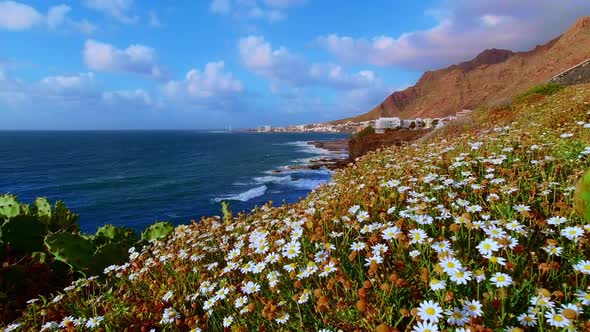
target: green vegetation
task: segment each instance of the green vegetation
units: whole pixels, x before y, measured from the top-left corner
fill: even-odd
[[[148,245],[150,241],[161,240],[173,231],[173,227],[170,223],[160,222],[151,225],[142,233],[141,241],[133,229],[108,225],[103,226],[93,235],[81,234],[77,221],[79,216],[70,211],[64,203],[59,201],[52,207],[46,198],[37,198],[31,206],[19,203],[14,195],[5,194],[0,196],[0,257],[2,276],[0,280],[2,293],[0,295],[0,308],[5,316],[0,316],[1,320],[13,318],[17,309],[24,306],[24,301],[41,294],[61,288],[81,276],[89,276],[100,275],[106,267],[117,264],[122,264],[128,260],[128,249],[135,245],[139,246]],[[36,280],[44,277],[33,272],[40,270],[51,276],[46,280]],[[41,283],[34,288],[30,284]]]
[[[221,202],[222,210],[222,214],[224,222],[231,222],[233,219],[233,215],[231,210],[227,201],[223,201]]]
[[[550,83],[542,84],[538,85],[531,88],[525,92],[518,95],[514,98],[515,103],[522,102],[530,99],[534,97],[543,96],[549,96],[554,94],[558,92],[564,88],[560,83],[548,82]]]
[[[194,224],[177,226],[171,236],[131,253],[128,263],[106,269],[105,279],[82,278],[51,299],[42,298],[28,307],[26,313],[11,327],[22,330],[57,329],[60,323],[70,330],[191,331],[302,331],[392,331],[394,327],[401,331],[581,331],[590,328],[590,225],[587,219],[587,180],[583,173],[590,165],[590,84],[566,88],[548,98],[472,113],[469,121],[449,125],[412,144],[369,153],[352,166],[335,172],[332,184],[322,186],[297,204],[276,206],[269,203],[248,214],[233,216],[232,222],[211,217]]]
[[[365,137],[369,135],[375,134],[375,128],[374,128],[371,126],[367,126],[367,127],[363,129],[359,132],[354,135],[353,134],[353,139],[359,139]]]

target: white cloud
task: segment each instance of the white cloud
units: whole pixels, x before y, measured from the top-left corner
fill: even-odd
[[[51,7],[48,12],[46,18],[47,24],[50,28],[54,29],[63,24],[66,18],[67,14],[71,11],[71,7],[63,4],[57,6]]]
[[[301,56],[290,53],[286,48],[282,47],[273,50],[272,45],[261,36],[249,36],[239,40],[238,47],[240,58],[246,68],[261,76],[268,78],[273,85],[282,84],[299,87],[317,85],[338,89],[349,89],[372,86],[380,81],[372,71],[362,71],[352,74],[346,73],[341,66],[330,63],[309,63]]]
[[[262,1],[252,0],[212,0],[210,3],[209,8],[212,13],[222,15],[230,15],[235,19],[244,21],[253,20],[260,20],[272,23],[284,20],[286,16],[285,10],[296,5],[302,5],[308,1],[302,0],[266,0]]]
[[[150,10],[149,13],[149,25],[153,27],[161,27],[162,25],[162,24],[157,14],[154,10]]]
[[[161,110],[171,112],[190,110],[205,110],[215,112],[233,111],[246,109],[241,99],[244,94],[244,88],[242,82],[233,77],[232,73],[226,70],[224,61],[208,62],[202,70],[192,69],[185,75],[184,79],[176,81],[172,80],[161,84],[154,93],[141,88],[111,91],[105,91],[93,72],[47,76],[35,82],[28,83],[9,77],[2,62],[0,62],[0,107],[18,111],[23,110],[32,110],[36,111],[41,108],[45,111],[53,112],[70,111],[88,112],[113,111],[148,111]]]
[[[136,89],[134,90],[122,90],[106,92],[102,92],[102,100],[106,103],[112,106],[121,106],[123,105],[127,107],[131,106],[135,107],[139,107],[148,108],[156,106],[156,104],[153,98],[150,93],[142,89]]]
[[[43,78],[36,82],[27,83],[8,77],[0,81],[0,104],[15,110],[33,109],[36,111],[41,107],[52,112],[70,111],[79,112],[89,112],[111,110],[119,111],[124,110],[130,111],[139,110],[156,109],[161,106],[150,93],[142,89],[110,91],[101,91],[101,87],[93,72],[84,73],[49,76]]]
[[[91,39],[86,41],[83,53],[86,65],[91,69],[98,71],[116,72],[125,73],[133,73],[156,79],[165,79],[167,75],[166,71],[157,61],[157,57],[154,49],[143,45],[137,44],[131,45],[124,49],[118,49],[111,44],[99,42]]]
[[[43,22],[43,15],[39,13],[36,9],[28,5],[12,1],[0,1],[0,28],[11,30],[25,30]]]
[[[307,114],[314,117],[319,121],[331,120],[364,112],[378,104],[392,89],[379,78],[376,73],[370,70],[362,70],[352,73],[347,72],[342,66],[331,63],[311,63],[301,56],[292,53],[284,47],[275,48],[261,36],[250,36],[241,39],[238,44],[240,58],[245,67],[260,76],[267,78],[270,83],[271,92],[278,98],[278,110],[292,114]],[[317,88],[322,88],[321,94]]]
[[[271,7],[280,8],[285,8],[306,4],[308,0],[264,0],[264,3]]]
[[[97,98],[98,96],[96,83],[92,72],[91,72],[74,75],[65,75],[49,76],[42,79],[40,81],[34,88],[38,95],[43,95],[49,98],[64,100],[77,100],[89,98]]]
[[[77,30],[85,34],[90,34],[94,32],[98,29],[97,26],[91,23],[85,19],[84,19],[80,21],[70,21],[70,24]]]
[[[76,21],[67,16],[71,11],[71,7],[64,4],[60,4],[49,8],[45,16],[34,8],[30,6],[12,1],[0,1],[0,29],[17,30],[26,30],[38,26],[46,25],[49,29],[54,30],[61,28],[72,28],[86,34],[92,33],[97,29],[96,26],[86,20]]]
[[[137,23],[139,19],[136,15],[133,15],[129,13],[133,5],[133,0],[85,0],[83,4],[87,7],[98,11],[117,20],[122,23],[126,24],[130,24]]]
[[[78,21],[71,19],[68,15],[71,11],[71,7],[65,4],[61,4],[56,6],[50,7],[46,16],[45,21],[48,27],[53,30],[58,29],[63,27],[67,29],[71,28],[85,34],[90,34],[97,30],[96,26],[85,19]]]
[[[221,14],[229,14],[231,8],[230,1],[228,0],[212,0],[209,6],[210,10],[212,13]]]
[[[480,0],[467,1],[447,0],[445,8],[430,10],[426,13],[437,20],[437,24],[428,29],[403,33],[397,37],[383,35],[370,38],[354,38],[337,34],[322,36],[317,39],[318,44],[346,62],[384,66],[397,66],[423,70],[436,68],[469,59],[488,48],[506,48],[519,51],[527,50],[538,44],[546,42],[560,34],[580,16],[590,14],[590,0],[570,0],[566,6],[563,2],[550,0],[532,0],[510,1]]]
[[[247,17],[254,19],[262,19],[272,23],[277,22],[282,20],[286,17],[282,11],[274,9],[265,9],[258,7],[251,7],[247,12]]]
[[[208,62],[203,71],[196,69],[191,69],[185,76],[184,80],[180,81],[173,80],[168,82],[162,87],[162,91],[165,96],[172,100],[180,101],[199,102],[207,104],[211,102],[218,102],[228,97],[240,95],[244,89],[242,83],[233,77],[232,73],[225,71],[224,61]]]

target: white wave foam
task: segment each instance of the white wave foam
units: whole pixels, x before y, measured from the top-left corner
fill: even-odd
[[[287,175],[288,176],[268,176],[256,177],[255,176],[254,181],[258,183],[265,183],[282,184],[291,182],[293,180],[291,176]]]
[[[330,170],[325,167],[322,167],[318,169],[309,169],[305,168],[297,169],[291,169],[287,167],[289,166],[283,166],[279,168],[280,169],[265,171],[264,173],[269,175],[284,174],[302,174],[304,175],[309,174],[313,174],[330,175],[334,173],[334,171]]]
[[[295,141],[293,142],[289,142],[286,144],[293,145],[294,145],[298,147],[298,152],[300,152],[318,155],[324,155],[329,156],[333,155],[333,152],[329,150],[321,148],[319,148],[311,144],[308,144],[312,141]]]
[[[251,199],[264,195],[267,189],[267,188],[264,184],[263,186],[257,187],[241,193],[237,195],[222,197],[213,199],[214,202],[220,202],[224,200],[235,200],[245,202],[250,200]]]

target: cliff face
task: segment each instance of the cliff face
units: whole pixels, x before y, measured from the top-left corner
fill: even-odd
[[[348,146],[349,158],[351,161],[358,157],[360,157],[371,151],[373,151],[383,147],[395,145],[403,145],[401,144],[414,141],[426,135],[432,131],[430,130],[414,130],[410,131],[406,130],[395,130],[393,131],[387,131],[382,134],[371,134],[361,137],[354,137],[348,141]]]
[[[363,121],[375,119],[384,116],[398,116],[403,118],[424,117],[442,117],[453,114],[460,110],[507,102],[517,94],[533,86],[546,81],[555,75],[585,60],[590,58],[590,16],[579,20],[562,35],[528,52],[514,52],[507,50],[487,49],[471,60],[439,70],[425,72],[415,85],[404,90],[395,92],[369,112],[359,116],[341,121]]]

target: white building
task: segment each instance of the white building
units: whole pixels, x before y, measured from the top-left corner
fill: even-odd
[[[401,121],[399,117],[382,117],[378,119],[377,119],[375,123],[375,132],[378,133],[382,133],[387,129],[394,129],[400,127],[401,127]]]
[[[401,121],[401,127],[404,128],[409,129],[413,129],[416,128],[417,124],[415,119],[404,119],[402,120]],[[412,123],[414,124],[413,128],[412,127]]]

